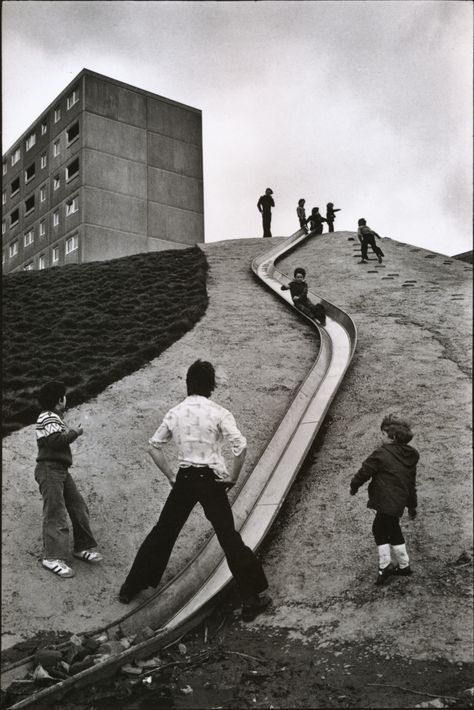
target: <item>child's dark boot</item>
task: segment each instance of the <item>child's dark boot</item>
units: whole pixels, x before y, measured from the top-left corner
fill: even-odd
[[[378,575],[375,583],[377,587],[384,585],[390,575],[391,576],[394,572],[394,567],[390,564],[383,569],[379,567],[378,571]]]

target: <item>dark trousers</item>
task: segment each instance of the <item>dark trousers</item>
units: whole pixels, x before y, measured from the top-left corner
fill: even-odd
[[[270,229],[271,225],[271,212],[262,212],[263,235],[263,237],[272,237],[272,234]]]
[[[313,319],[318,319],[324,326],[326,321],[325,307],[321,304],[314,304],[307,298],[302,304],[300,301],[295,304],[296,308],[306,315]]]
[[[334,222],[329,219],[327,219],[328,229],[329,232],[334,232]]]
[[[88,507],[78,490],[66,466],[60,463],[47,461],[39,461],[35,469],[35,478],[38,484],[43,500],[43,559],[64,559],[69,557],[69,530],[67,517],[68,513],[72,523],[74,551],[78,552],[98,546],[90,529]]]
[[[268,588],[268,583],[261,564],[251,549],[244,544],[239,533],[235,530],[233,516],[224,484],[216,482],[216,477],[212,470],[206,467],[180,468],[175,483],[165,503],[158,521],[140,547],[130,571],[123,586],[127,592],[135,594],[149,586],[156,587],[160,581],[170,557],[173,547],[180,532],[196,503],[200,503],[207,518],[212,524],[219,542],[225,554],[229,568],[235,580],[238,591],[243,601]]]
[[[397,517],[388,515],[378,511],[377,512],[373,522],[372,529],[375,541],[377,545],[389,544],[394,545],[402,545],[405,541],[400,526],[399,518]]]
[[[375,254],[379,256],[383,257],[384,255],[381,249],[376,245],[375,238],[373,235],[364,235],[362,239],[361,245],[361,249],[362,259],[368,260],[368,246],[370,245]]]

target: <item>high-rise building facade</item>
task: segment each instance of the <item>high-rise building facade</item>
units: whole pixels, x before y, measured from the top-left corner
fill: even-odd
[[[3,273],[108,259],[143,252],[190,246],[204,241],[204,226],[201,111],[84,69],[77,76],[3,156],[2,207],[2,251]]]

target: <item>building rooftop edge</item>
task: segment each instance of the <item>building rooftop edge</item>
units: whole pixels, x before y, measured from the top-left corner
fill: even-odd
[[[83,68],[69,83],[31,123],[25,130],[10,146],[2,155],[2,162],[28,134],[36,123],[53,108],[57,101],[70,91],[75,83],[80,80],[83,76],[89,76],[100,79],[143,95],[152,97],[173,105],[181,107],[192,112],[202,114],[202,110],[155,93],[112,78],[89,69]]]

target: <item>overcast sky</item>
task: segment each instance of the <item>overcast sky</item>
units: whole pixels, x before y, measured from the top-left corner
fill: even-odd
[[[472,249],[472,3],[459,0],[349,0],[230,2],[35,1],[3,2],[3,152],[8,148],[83,67],[198,108],[203,112],[204,192],[206,241],[261,236],[261,220],[255,204],[266,187],[274,189],[273,235],[285,237],[298,229],[296,210],[298,198],[305,197],[307,210],[331,201],[341,208],[335,228],[354,230],[361,215],[382,235],[451,255]]]

